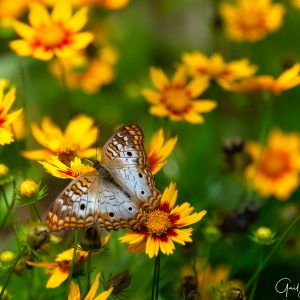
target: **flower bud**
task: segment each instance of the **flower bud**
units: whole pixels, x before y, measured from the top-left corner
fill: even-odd
[[[275,242],[276,240],[275,238],[274,240],[275,233],[272,232],[270,228],[266,227],[259,227],[252,236],[251,239],[257,243],[264,245],[269,245]]]
[[[43,224],[33,224],[30,229],[27,236],[28,245],[33,249],[37,250],[42,248],[49,242],[50,238],[50,232],[47,226]]]
[[[126,271],[121,272],[110,278],[109,279],[106,285],[106,288],[112,287],[114,288],[112,294],[113,295],[117,295],[121,293],[124,289],[128,288],[131,282],[131,280],[132,276],[128,270],[124,270]]]
[[[15,253],[9,250],[7,250],[0,253],[0,262],[3,264],[8,264],[8,265],[12,263],[14,260],[16,256]]]
[[[208,242],[212,243],[220,239],[220,238],[222,234],[220,230],[217,227],[213,226],[206,226],[208,227],[204,228],[204,232],[203,230],[204,235],[208,241]]]
[[[22,182],[19,187],[19,192],[20,196],[27,198],[30,198],[34,196],[38,193],[39,187],[37,183],[32,180],[28,179]]]
[[[4,164],[0,164],[0,177],[4,177],[8,174],[9,170],[9,168]]]

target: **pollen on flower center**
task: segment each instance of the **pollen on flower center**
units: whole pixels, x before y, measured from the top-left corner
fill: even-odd
[[[164,95],[163,100],[168,107],[172,110],[176,112],[181,113],[185,112],[189,106],[191,102],[191,99],[187,91],[179,87],[170,87],[170,88],[166,90]]]
[[[64,41],[66,37],[66,33],[62,27],[63,26],[61,26],[57,24],[51,24],[51,25],[41,28],[39,34],[39,39],[41,43],[45,46],[50,48],[57,47],[61,46]]]
[[[167,231],[172,225],[169,218],[169,213],[162,211],[158,209],[148,213],[147,218],[145,224],[148,230],[153,233],[159,236],[167,232]]]
[[[266,150],[263,154],[260,162],[260,166],[259,167],[261,172],[266,176],[275,179],[285,174],[290,168],[290,162],[289,158],[287,154],[281,151]]]

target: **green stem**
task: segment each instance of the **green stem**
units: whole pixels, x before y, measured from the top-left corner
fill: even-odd
[[[76,228],[74,231],[74,238],[73,247],[74,249],[71,263],[69,276],[68,278],[66,294],[66,299],[68,298],[68,294],[72,278],[72,276],[74,272],[76,257],[78,241],[78,231]]]
[[[260,266],[255,272],[248,282],[245,289],[248,290],[249,288],[253,283],[256,279],[256,278],[265,267],[270,260],[273,255],[279,247],[281,244],[286,238],[290,232],[296,224],[300,219],[300,213],[295,219],[289,226],[282,235],[272,249],[269,254],[264,260]]]
[[[159,251],[157,258],[156,257],[157,262],[157,266],[156,279],[156,287],[155,300],[158,300],[159,290],[159,285],[160,269],[160,253]]]
[[[256,290],[260,273],[259,273],[254,282],[249,298],[249,300],[253,300],[254,298],[254,297]],[[260,268],[263,261],[263,254],[264,246],[261,246],[260,256],[259,260],[258,269]]]
[[[0,226],[0,228],[3,228],[12,211],[15,204],[16,198],[14,194],[13,199],[10,206],[9,206],[7,211],[4,217]]]
[[[19,261],[23,256],[26,250],[26,247],[24,247],[16,258],[15,261],[10,270],[8,276],[7,276],[0,293],[0,299],[2,299],[2,297],[4,293],[4,292],[8,285],[11,277],[17,264]]]
[[[151,300],[154,300],[156,286],[157,270],[157,256],[155,259],[155,263],[153,275],[152,287]]]
[[[6,195],[5,190],[3,186],[1,186],[1,188],[3,195],[4,199],[7,209],[9,209],[9,205],[8,200]]]
[[[87,293],[89,292],[91,284],[90,278],[91,272],[91,252],[89,249],[88,253],[87,264]]]
[[[42,220],[37,207],[36,203],[32,203],[32,207],[34,212],[36,215],[37,219],[41,222]]]

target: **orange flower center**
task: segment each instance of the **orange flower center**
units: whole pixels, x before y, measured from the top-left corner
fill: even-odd
[[[267,12],[261,11],[250,11],[246,10],[248,11],[241,11],[240,15],[238,19],[238,26],[243,32],[247,33],[250,31],[261,30],[265,29],[265,22],[266,24],[265,16]]]
[[[146,220],[145,225],[150,232],[159,236],[167,232],[167,231],[172,225],[172,224],[169,218],[169,213],[157,209],[153,211],[148,213],[147,216]]]
[[[65,164],[67,165],[71,164],[69,163],[74,160],[76,156],[77,152],[73,149],[69,148],[64,148],[66,149],[60,150],[58,152],[58,160],[59,160]]]
[[[260,162],[259,168],[260,172],[264,174],[266,176],[272,179],[276,179],[284,175],[291,169],[290,158],[287,152],[270,149],[267,149],[262,155]]]
[[[45,47],[51,48],[58,47],[62,45],[66,37],[66,33],[62,27],[63,26],[61,26],[57,24],[51,24],[48,26],[46,26],[40,29],[39,34],[39,39],[42,45],[47,46]]]
[[[165,92],[163,97],[163,101],[168,108],[175,113],[180,114],[185,112],[189,107],[191,103],[191,98],[189,94],[184,88],[175,86],[170,86]]]

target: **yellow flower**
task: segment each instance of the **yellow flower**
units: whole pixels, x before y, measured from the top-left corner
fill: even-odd
[[[294,88],[300,84],[300,74],[299,76],[300,68],[300,64],[296,64],[279,75],[277,79],[269,75],[263,75],[250,78],[246,78],[236,82],[226,82],[224,81],[220,82],[221,86],[225,89],[229,91],[238,92],[267,92],[272,93],[276,95],[280,94],[284,91]]]
[[[146,221],[138,232],[130,231],[120,238],[121,241],[129,245],[129,251],[134,253],[141,252],[145,252],[151,258],[158,255],[159,251],[167,255],[172,254],[175,249],[174,242],[184,245],[188,242],[192,242],[191,236],[193,228],[182,228],[193,224],[201,220],[206,213],[205,209],[199,213],[195,213],[191,214],[193,210],[189,203],[186,202],[178,206],[174,207],[177,197],[176,184],[171,183],[169,187],[165,189],[159,207],[153,211],[149,212],[146,217]]]
[[[184,53],[182,57],[183,62],[188,68],[192,75],[201,76],[207,76],[213,79],[217,80],[222,79],[222,80],[231,81],[251,76],[256,72],[257,68],[255,65],[250,65],[248,59],[243,59],[225,62],[223,57],[219,54],[213,54],[210,58],[201,53],[197,51],[190,53]]]
[[[50,67],[50,71],[58,78],[65,76],[67,86],[71,89],[81,88],[85,93],[90,94],[98,92],[102,86],[106,85],[112,82],[115,76],[115,72],[113,67],[117,60],[117,53],[110,47],[102,47],[100,51],[94,56],[90,56],[85,53],[80,52],[73,56],[72,57],[62,58],[58,61],[53,61]],[[64,75],[62,71],[62,64],[64,68]]]
[[[99,281],[100,273],[97,273],[95,280],[92,285],[89,292],[88,293],[84,299],[85,300],[105,300],[109,297],[113,290],[113,287],[112,287],[108,290],[103,292],[97,296],[95,298],[95,295],[97,291],[99,285]],[[68,295],[68,300],[79,300],[81,299],[80,290],[78,285],[72,281],[70,285],[70,287]]]
[[[4,92],[3,86],[0,86],[0,145],[10,144],[10,143],[14,141],[13,135],[9,129],[6,129],[9,127],[20,117],[22,113],[22,109],[18,109],[18,110],[12,113],[8,113],[8,112],[12,106],[15,101],[15,95],[16,91],[15,88],[11,88],[5,95]]]
[[[28,179],[22,182],[19,187],[19,192],[20,196],[28,198],[30,198],[37,194],[39,189],[39,188],[38,184],[35,181]]]
[[[4,164],[0,164],[0,178],[3,177],[4,177],[8,174],[9,170],[9,168]]]
[[[13,20],[22,16],[22,15],[25,11],[27,7],[27,1],[25,0],[1,0],[0,3],[0,26],[3,27],[10,27],[12,24]]]
[[[289,1],[291,2],[293,6],[297,9],[300,9],[300,0],[293,0]]]
[[[46,268],[48,269],[51,275],[46,284],[46,288],[55,288],[59,286],[69,277],[71,265],[74,249],[72,248],[57,255],[54,263],[41,262],[37,262],[25,261],[28,265]],[[86,260],[88,256],[88,252],[83,251],[79,250],[76,250],[75,266],[81,264]]]
[[[229,267],[224,265],[220,265],[214,268],[213,269],[210,265],[206,265],[204,261],[200,260],[196,262],[197,281],[197,285],[200,293],[200,300],[213,300],[214,298],[212,294],[212,288],[217,288],[223,283],[227,280],[230,271]],[[182,275],[186,277],[195,275],[194,271],[190,266],[185,266],[182,270]]]
[[[152,81],[157,91],[149,89],[145,89],[141,92],[147,100],[152,105],[150,109],[150,113],[159,117],[168,117],[173,121],[180,121],[184,120],[191,123],[203,123],[204,119],[202,113],[210,112],[212,110],[217,106],[216,102],[209,100],[201,100],[195,99],[207,89],[209,85],[209,81],[207,77],[195,78],[188,83],[186,83],[188,76],[186,68],[184,66],[180,66],[174,75],[171,81],[170,81],[162,70],[155,68],[150,69]]]
[[[37,142],[46,149],[43,149],[27,151],[23,151],[22,154],[25,158],[36,160],[49,160],[51,156],[56,155],[60,161],[66,164],[70,163],[76,156],[88,158],[92,157],[96,155],[96,148],[88,148],[96,142],[98,129],[93,126],[93,119],[84,115],[78,115],[69,122],[64,133],[47,117],[42,118],[41,128],[35,123],[31,125],[33,135]]]
[[[247,149],[252,159],[252,163],[246,168],[245,173],[246,179],[249,185],[253,187],[262,197],[268,197],[273,196],[279,200],[287,200],[295,189],[296,190],[299,185],[300,155],[300,138],[298,134],[294,133],[282,133],[280,130],[276,129],[269,134],[267,142],[265,146],[262,146],[254,142],[248,142]]]
[[[96,171],[93,167],[86,165],[81,162],[80,158],[76,157],[75,158],[74,160],[70,162],[70,167],[65,164],[59,160],[56,156],[52,156],[50,160],[48,162],[42,161],[38,162],[43,165],[47,172],[51,174],[56,177],[66,179],[74,179],[80,175],[82,174],[91,173],[95,173]]]
[[[153,136],[149,144],[146,148],[147,156],[147,161],[148,167],[151,173],[154,174],[158,173],[163,167],[166,164],[168,156],[171,154],[177,142],[177,137],[171,138],[167,140],[165,139],[165,135],[163,129],[159,129]]]
[[[285,7],[281,4],[277,3],[273,4],[271,0],[236,0],[236,4],[224,3],[220,4],[220,13],[224,21],[227,34],[232,39],[236,41],[247,41],[254,42],[263,39],[269,33],[277,31],[281,26],[283,22],[283,18],[285,11]]]
[[[17,33],[22,39],[10,42],[10,46],[19,56],[32,56],[37,59],[44,60],[49,60],[53,58],[53,56],[62,57],[72,56],[75,52],[84,48],[93,40],[93,34],[89,32],[78,32],[84,27],[88,20],[87,16],[88,12],[87,8],[83,7],[76,14],[72,16],[72,7],[68,1],[56,1],[50,15],[45,5],[34,3],[30,6],[29,20],[30,26],[15,20],[13,27]]]
[[[119,9],[123,8],[128,4],[129,0],[72,0],[73,5],[77,6],[88,5],[90,6],[95,5],[103,7],[109,9]]]

